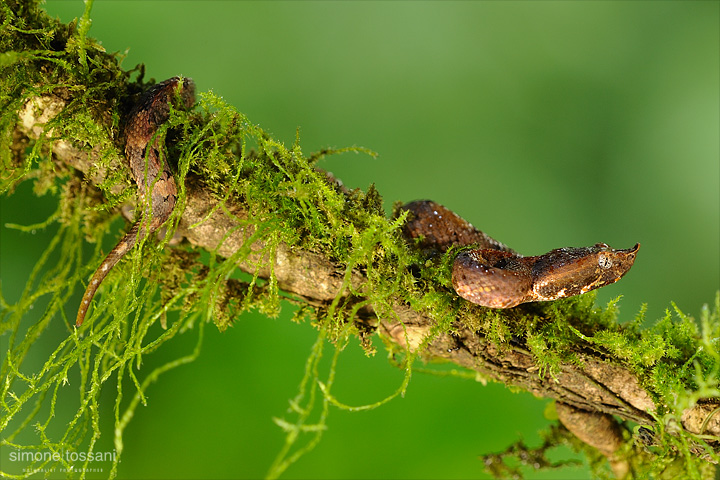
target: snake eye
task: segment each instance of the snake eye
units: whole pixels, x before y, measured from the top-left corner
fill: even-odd
[[[599,267],[607,269],[608,268],[612,267],[613,263],[611,258],[603,253],[601,253],[598,258],[598,263]]]

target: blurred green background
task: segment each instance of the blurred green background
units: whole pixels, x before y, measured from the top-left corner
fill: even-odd
[[[126,69],[145,62],[148,76],[161,80],[179,73],[194,78],[200,91],[214,91],[272,134],[290,144],[299,126],[305,153],[325,147],[365,146],[379,153],[378,159],[352,154],[330,157],[321,164],[350,186],[365,188],[374,182],[390,208],[392,202],[428,198],[446,205],[492,236],[529,256],[556,248],[605,242],[618,249],[643,244],[634,268],[622,281],[599,291],[600,304],[622,294],[621,321],[631,320],[644,302],[648,303],[648,321],[658,319],[673,300],[686,313],[697,317],[702,304],[712,302],[720,284],[720,127],[719,112],[720,4],[713,2],[330,2],[98,1],[93,8],[91,33],[109,51],[127,51]],[[263,476],[283,443],[283,432],[270,419],[284,416],[300,380],[316,332],[308,325],[288,323],[289,307],[277,321],[247,314],[223,335],[208,327],[200,360],[166,374],[150,389],[148,407],[140,407],[126,433],[119,478],[255,478]],[[318,447],[288,470],[284,478],[487,478],[476,455],[501,450],[521,437],[534,446],[539,440],[536,431],[548,425],[541,412],[548,401],[512,392],[501,385],[415,374],[405,397],[370,412],[352,413],[331,409],[327,432]],[[381,345],[375,358],[366,358],[355,343],[341,357],[335,394],[349,404],[373,403],[396,390],[403,374],[387,362]],[[9,301],[14,302],[52,231],[25,235],[2,227],[2,286]],[[54,209],[52,198],[35,198],[23,187],[14,197],[1,199],[2,222],[33,223]],[[144,360],[146,369],[192,350],[194,333]],[[66,22],[83,14],[81,1],[48,1],[46,9]],[[586,478],[586,469],[569,469],[559,473],[528,473],[528,478]],[[111,414],[113,392],[106,392],[106,413]]]

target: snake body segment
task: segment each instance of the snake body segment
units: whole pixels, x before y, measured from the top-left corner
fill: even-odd
[[[616,250],[601,242],[591,247],[555,249],[541,256],[524,257],[475,228],[469,223],[448,209],[431,201],[423,200],[409,203],[401,208],[409,212],[409,217],[404,229],[405,236],[416,241],[419,247],[426,251],[444,252],[452,246],[476,246],[472,249],[461,251],[454,260],[452,271],[452,283],[457,294],[468,301],[490,308],[510,308],[526,302],[549,301],[581,294],[614,283],[627,273],[633,264],[640,244],[628,249]]]
[[[174,77],[149,88],[141,97],[130,113],[125,129],[125,154],[133,177],[138,187],[139,203],[151,206],[109,253],[92,276],[81,301],[76,318],[76,326],[80,326],[83,322],[90,304],[98,288],[108,273],[118,262],[137,242],[158,229],[170,216],[177,200],[177,186],[166,159],[162,142],[153,139],[158,129],[169,117],[171,103],[180,108],[189,109],[195,102],[195,84],[190,78]]]

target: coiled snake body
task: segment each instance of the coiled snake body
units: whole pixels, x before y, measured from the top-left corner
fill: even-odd
[[[417,242],[419,247],[426,251],[444,252],[452,246],[475,246],[475,248],[461,251],[454,260],[452,271],[452,284],[458,295],[471,302],[490,308],[510,308],[526,302],[545,301],[574,296],[614,283],[627,273],[634,263],[639,244],[629,249],[616,250],[601,242],[591,247],[557,249],[540,256],[525,257],[476,229],[469,223],[450,210],[432,201],[423,200],[412,202],[402,207],[409,212],[408,221],[404,227],[404,236]]]

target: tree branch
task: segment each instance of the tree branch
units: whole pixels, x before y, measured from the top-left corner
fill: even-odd
[[[573,360],[561,364],[552,372],[545,368],[527,346],[524,338],[518,337],[506,344],[497,344],[473,325],[472,317],[479,307],[466,305],[453,323],[451,332],[435,334],[436,321],[429,315],[414,309],[399,298],[392,305],[393,316],[378,316],[372,307],[359,311],[359,320],[369,328],[377,329],[402,349],[417,350],[426,340],[431,339],[421,353],[426,360],[442,359],[475,371],[491,379],[526,390],[539,397],[552,398],[581,411],[611,415],[640,424],[652,424],[657,407],[638,376],[605,351],[578,339],[576,355]],[[328,306],[343,290],[343,266],[335,263],[325,254],[305,250],[279,243],[273,258],[268,263],[257,252],[236,266],[244,271],[268,280],[273,273],[280,288],[314,306]],[[177,232],[195,246],[230,258],[254,233],[253,225],[243,225],[239,222],[249,218],[246,205],[230,200],[220,209],[217,197],[207,191],[202,179],[189,175],[186,183],[187,200]],[[66,101],[59,97],[46,96],[32,99],[21,112],[13,142],[18,150],[27,143],[27,138],[36,139],[42,134],[44,124],[62,110]],[[89,174],[98,155],[97,149],[87,153],[63,139],[52,142],[52,151],[58,161]],[[714,408],[706,404],[696,406],[683,413],[683,427],[693,433],[720,435],[720,415],[707,420]],[[352,284],[355,291],[367,281],[362,272],[352,271]],[[97,184],[104,180],[104,172],[96,171],[90,181]],[[253,250],[261,252],[265,244],[260,240],[253,244]]]
[[[346,191],[334,178],[311,169],[315,157],[305,158],[298,148],[280,146],[236,111],[218,101],[193,119],[183,139],[192,136],[203,156],[192,173],[178,175],[185,180],[176,232],[194,246],[228,259],[241,258],[236,267],[277,286],[331,321],[353,322],[361,337],[377,331],[394,353],[405,354],[408,363],[418,356],[427,361],[443,360],[476,372],[481,376],[557,401],[556,413],[567,429],[605,455],[619,477],[631,468],[630,450],[641,455],[647,445],[662,445],[664,454],[716,460],[720,436],[720,419],[717,396],[720,356],[716,343],[720,294],[699,335],[691,319],[683,317],[676,329],[669,320],[654,332],[640,332],[638,325],[622,326],[615,324],[612,305],[604,313],[593,307],[594,294],[555,302],[528,304],[502,311],[483,308],[460,299],[448,285],[451,251],[441,257],[427,258],[398,234],[398,224],[386,220],[375,192]],[[31,174],[49,185],[71,168],[83,173],[85,180],[117,198],[130,183],[116,151],[122,151],[122,120],[140,86],[129,83],[129,73],[121,70],[116,59],[86,35],[91,1],[79,29],[48,18],[36,3],[11,1],[0,10],[4,17],[0,66],[16,76],[3,80],[0,163],[5,167],[1,180],[6,190]],[[78,331],[59,349],[65,357],[47,368],[60,382],[75,363],[89,362],[99,338],[106,338],[109,346],[92,358],[109,379],[116,370],[120,387],[131,364],[143,354],[145,329],[126,342],[114,329],[125,319],[115,314],[115,324],[106,323],[96,339],[83,338]],[[40,389],[34,382],[20,402],[16,393],[5,391],[4,403],[14,403],[15,410],[1,419],[8,423],[34,395],[56,384],[46,378]],[[26,337],[3,364],[4,372],[16,374],[34,337]],[[258,211],[282,225],[272,238],[261,235],[254,217]],[[83,398],[98,399],[103,381],[89,381],[87,365],[82,367]],[[637,447],[623,449],[631,435],[627,424],[619,425],[614,418],[649,426],[636,435]],[[115,419],[131,418],[136,404],[143,399],[143,387],[132,377],[138,393],[123,415],[117,401]],[[27,296],[13,308],[13,342],[22,316],[33,300]],[[53,168],[34,165],[40,149],[52,156]],[[62,270],[63,289],[77,281],[78,274]],[[257,155],[248,154],[246,136],[257,143]],[[150,342],[150,349],[173,337],[170,332]],[[264,205],[252,196],[272,187]],[[49,309],[43,325],[34,332],[38,337],[56,311]],[[70,295],[54,291],[55,306]],[[20,422],[30,426],[38,407]],[[127,422],[117,420],[114,431],[121,432]],[[96,420],[92,427],[93,441],[100,435]],[[80,405],[76,419],[89,410]],[[349,307],[334,317],[338,305]],[[69,442],[80,446],[82,434]],[[153,380],[165,366],[148,376]],[[292,237],[296,227],[302,239]],[[67,237],[76,240],[79,229]],[[77,215],[64,224],[80,221]]]

